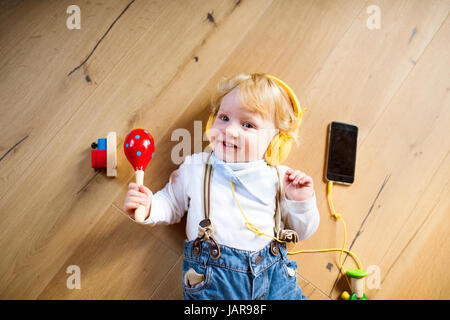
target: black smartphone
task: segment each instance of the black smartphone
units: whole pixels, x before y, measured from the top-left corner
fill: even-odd
[[[355,125],[339,122],[332,122],[329,126],[328,139],[328,150],[327,161],[326,180],[344,184],[350,184],[354,183],[357,145],[358,127]]]

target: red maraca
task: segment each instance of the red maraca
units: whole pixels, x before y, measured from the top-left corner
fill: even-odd
[[[134,129],[128,133],[124,141],[124,152],[126,157],[135,171],[136,177],[136,183],[139,185],[143,185],[144,175],[144,171],[149,162],[153,158],[155,149],[154,140],[150,133],[146,130],[142,129]],[[138,222],[143,222],[146,216],[145,207],[142,205],[135,210],[135,220]]]

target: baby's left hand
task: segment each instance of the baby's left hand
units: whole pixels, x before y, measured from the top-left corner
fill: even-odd
[[[288,200],[292,200],[301,201],[309,199],[314,194],[314,190],[313,181],[311,177],[300,171],[296,170],[288,169],[285,174],[284,179],[284,189],[285,195]]]

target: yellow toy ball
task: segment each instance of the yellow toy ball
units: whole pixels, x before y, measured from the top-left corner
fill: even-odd
[[[341,299],[345,300],[349,300],[350,299],[350,295],[347,291],[343,291],[341,295]]]

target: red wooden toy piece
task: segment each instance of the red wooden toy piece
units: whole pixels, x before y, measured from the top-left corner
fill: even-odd
[[[91,152],[91,167],[97,169],[107,168],[107,151],[105,150],[100,150],[92,149]],[[94,144],[91,145],[94,146]]]
[[[106,138],[100,138],[95,142],[91,143],[91,164],[92,168],[99,169],[106,168],[107,176],[110,177],[117,177],[117,148],[117,143],[116,132],[109,132]]]
[[[128,133],[124,141],[124,152],[126,157],[135,171],[136,177],[136,183],[143,186],[144,174],[145,169],[152,158],[153,158],[155,149],[154,139],[148,131],[143,129],[134,129]],[[141,205],[140,207],[135,210],[135,221],[142,223],[145,219],[145,207]]]

